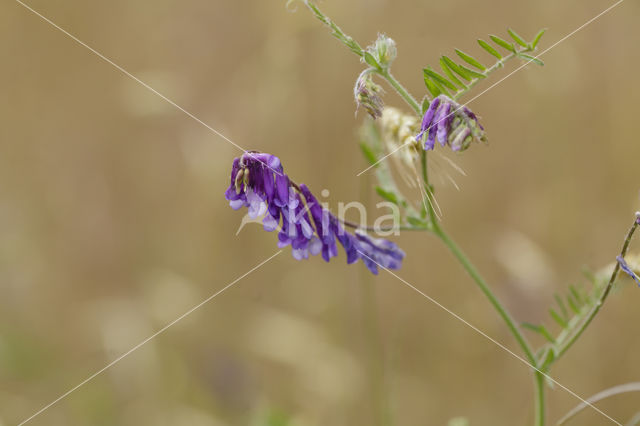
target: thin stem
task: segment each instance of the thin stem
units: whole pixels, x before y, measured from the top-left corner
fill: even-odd
[[[545,367],[562,356],[577,340],[582,334],[601,309],[609,294],[620,270],[620,265],[616,262],[614,269],[604,291],[599,299],[588,314],[586,318],[582,323],[566,342],[556,349],[555,357],[550,361],[546,363]],[[633,224],[627,234],[620,253],[623,258],[626,254],[634,233],[638,225],[638,221],[636,218]]]
[[[439,225],[438,220],[431,202],[432,194],[432,189],[429,183],[428,173],[427,152],[426,150],[421,150],[421,162],[422,176],[424,187],[424,189],[428,199],[424,204],[427,212],[427,217],[432,227],[438,227]]]
[[[530,345],[507,310],[493,293],[485,281],[474,266],[462,251],[443,229],[439,223],[430,202],[425,204],[427,209],[432,231],[437,235],[450,250],[479,287],[502,318],[521,347],[532,366],[537,367],[537,360]],[[431,196],[432,190],[428,178],[426,151],[423,151],[422,158],[422,169],[424,186],[428,196]]]
[[[378,70],[378,74],[382,76],[395,90],[407,103],[415,112],[419,117],[421,114],[421,107],[414,97],[409,93],[407,89],[398,82],[388,69]]]
[[[365,55],[365,51],[352,37],[347,35],[341,28],[319,9],[312,0],[302,0],[305,4],[316,17],[318,19],[331,29],[332,35],[359,57],[363,59]],[[395,90],[411,107],[415,111],[417,115],[421,115],[421,108],[419,104],[411,94],[393,77],[388,68],[374,69],[376,72],[388,81],[388,82]]]
[[[487,283],[467,257],[452,239],[448,235],[440,225],[430,202],[427,202],[425,207],[428,213],[428,218],[430,222],[432,231],[437,235],[453,254],[482,291],[503,320],[522,349],[530,365],[535,368],[535,426],[544,426],[545,422],[545,388],[544,377],[540,371],[537,371],[538,366],[538,362],[531,346],[507,310],[491,290]],[[427,153],[423,150],[421,158],[422,173],[424,188],[430,198],[432,193],[432,189],[428,179],[427,158]]]
[[[545,392],[546,388],[544,375],[539,371],[535,371],[534,377],[535,389],[535,417],[534,426],[544,426],[546,419],[546,409]]]
[[[433,231],[443,242],[450,250],[482,291],[506,324],[525,354],[529,362],[533,367],[537,367],[537,360],[530,345],[509,313],[491,290],[488,285],[467,257],[442,228],[438,225],[433,227]]]
[[[318,19],[331,29],[333,37],[334,36],[354,53],[362,58],[364,55],[364,51],[360,45],[351,37],[344,33],[341,28],[320,10],[312,0],[302,0],[305,4]]]

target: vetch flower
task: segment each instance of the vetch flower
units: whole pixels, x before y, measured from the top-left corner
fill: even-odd
[[[443,147],[447,145],[454,151],[463,151],[467,149],[473,141],[483,142],[487,141],[483,126],[479,122],[477,116],[465,106],[461,106],[455,101],[444,95],[440,95],[433,100],[425,112],[421,126],[420,132],[415,137],[419,143],[427,133],[427,138],[425,142],[425,150],[430,150],[434,149],[436,139]]]
[[[420,158],[420,149],[419,144],[415,139],[415,135],[419,124],[416,116],[412,114],[408,115],[393,107],[386,107],[383,111],[381,118],[378,122],[381,134],[389,152],[395,153],[391,158],[397,165],[402,177],[408,185],[415,185],[414,176],[419,175],[416,166]]]
[[[346,253],[348,265],[361,259],[370,272],[377,274],[379,265],[391,269],[400,269],[405,254],[397,245],[387,240],[373,238],[358,230],[353,234],[346,231],[341,220],[332,214],[321,205],[305,184],[298,185],[291,181],[284,172],[279,159],[273,155],[253,152],[247,152],[233,161],[230,184],[224,195],[234,210],[247,206],[249,216],[253,219],[264,215],[263,221],[264,229],[268,231],[278,230],[278,247],[283,248],[291,245],[293,257],[298,260],[308,259],[310,255],[321,254],[326,262],[338,255],[337,242],[343,247]]]
[[[377,269],[378,265],[388,269],[399,269],[405,254],[396,244],[388,240],[373,238],[367,235],[362,231],[356,230],[355,234],[359,242],[359,253],[363,261],[369,270],[377,275]]]
[[[640,286],[640,279],[635,273],[628,265],[625,260],[620,254],[616,259],[620,266],[622,270],[626,273]]]
[[[371,70],[368,69],[361,73],[356,82],[354,89],[354,97],[358,108],[363,107],[373,119],[379,118],[382,114],[384,103],[381,97],[383,90],[379,85],[374,82],[371,74]]]

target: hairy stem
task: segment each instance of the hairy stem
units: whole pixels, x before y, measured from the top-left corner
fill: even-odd
[[[395,78],[387,68],[378,72],[394,89],[416,113],[419,117],[421,114],[421,108],[416,100]]]
[[[355,54],[362,58],[364,55],[364,51],[360,45],[351,37],[344,33],[341,28],[319,9],[312,0],[303,0],[304,4],[308,7],[313,14],[331,30],[332,35],[338,39],[343,44],[351,50]]]
[[[305,4],[316,17],[320,21],[330,28],[332,35],[363,60],[365,53],[364,49],[351,37],[347,35],[341,28],[319,9],[312,0],[303,0]],[[407,103],[415,111],[417,115],[421,115],[421,107],[415,99],[393,76],[387,68],[382,69],[372,69],[377,73],[382,76]]]

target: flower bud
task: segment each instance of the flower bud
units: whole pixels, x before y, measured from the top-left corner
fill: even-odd
[[[397,55],[397,50],[395,41],[383,34],[379,34],[375,43],[367,48],[367,52],[371,54],[382,68],[385,69],[389,68],[392,63],[395,59]]]
[[[354,89],[354,97],[358,108],[363,107],[373,119],[377,119],[382,115],[382,111],[384,107],[384,103],[380,95],[384,92],[380,86],[374,82],[371,74],[366,70],[357,79]]]

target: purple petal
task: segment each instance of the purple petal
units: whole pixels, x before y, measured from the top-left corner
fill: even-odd
[[[317,237],[313,237],[310,241],[309,246],[309,250],[310,254],[315,256],[315,255],[319,254],[322,250],[322,243]]]
[[[462,149],[464,142],[465,139],[470,135],[471,131],[468,127],[464,127],[463,131],[459,131],[453,140],[451,144],[451,149],[454,151],[458,151]]]
[[[237,200],[231,200],[229,203],[231,207],[233,210],[237,210],[244,206],[245,203],[246,202],[240,199],[235,199]]]
[[[269,232],[273,231],[277,229],[279,225],[279,220],[274,217],[269,213],[267,213],[264,218],[263,221],[263,226],[265,231]]]
[[[416,137],[416,141],[420,141],[425,132],[428,130],[432,123],[436,110],[440,103],[440,97],[436,97],[431,103],[429,107],[425,113],[422,121],[420,133]]]
[[[289,201],[289,180],[287,175],[282,174],[280,175],[276,175],[275,184],[275,193],[274,202],[277,206],[282,207],[286,206]]]
[[[439,124],[435,123],[436,124],[433,124],[429,130],[429,132],[427,140],[425,143],[425,150],[430,150],[434,149],[436,136]]]
[[[622,270],[626,273],[640,286],[640,279],[628,265],[623,257],[619,255],[616,259],[618,262]]]
[[[448,124],[450,116],[451,104],[447,102],[440,108],[438,116],[436,120],[438,130],[437,131],[437,138],[440,143],[443,147],[447,144],[448,136],[450,130]]]

